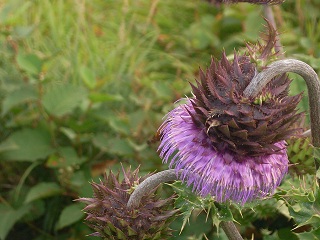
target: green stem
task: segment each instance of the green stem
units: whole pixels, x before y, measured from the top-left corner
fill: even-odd
[[[14,198],[15,202],[17,201],[21,191],[21,189],[26,179],[34,168],[39,165],[40,165],[41,162],[40,161],[36,161],[32,163],[26,170],[22,176],[17,186],[15,191]]]

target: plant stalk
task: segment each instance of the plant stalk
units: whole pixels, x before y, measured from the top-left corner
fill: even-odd
[[[243,239],[235,225],[232,221],[222,221],[220,224],[222,228],[227,236],[229,240],[243,240]]]
[[[178,179],[175,170],[171,169],[159,172],[147,178],[136,187],[134,191],[131,195],[127,204],[128,209],[129,208],[134,208],[138,207],[141,200],[143,196],[151,191],[159,185],[159,184],[170,181],[174,181]],[[227,221],[225,222],[221,222],[221,226],[230,240],[243,240],[238,230],[232,221]]]
[[[152,175],[151,176],[147,178],[136,187],[134,191],[130,196],[127,206],[129,208],[134,208],[138,207],[143,196],[144,196],[150,192],[160,184],[166,182],[173,181],[177,180],[177,176],[174,170],[170,169],[171,170],[165,170]]]

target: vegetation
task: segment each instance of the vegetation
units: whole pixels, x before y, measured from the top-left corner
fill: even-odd
[[[162,164],[157,152],[157,144],[153,139],[164,115],[173,108],[173,102],[184,96],[191,96],[188,81],[194,81],[200,68],[208,66],[212,57],[220,57],[223,49],[232,57],[234,50],[244,46],[246,41],[256,41],[263,28],[262,7],[245,3],[218,7],[201,0],[174,1],[170,0],[92,0],[0,0],[0,211],[0,239],[98,239],[84,236],[93,232],[83,222],[84,214],[81,210],[85,205],[72,201],[79,197],[92,197],[92,190],[89,181],[99,179],[105,171],[122,169],[120,163],[134,169],[141,165],[140,174],[167,169],[168,165]],[[311,65],[319,74],[320,70],[320,0],[288,0],[282,5],[273,7],[286,57],[300,59]],[[249,206],[242,211],[242,216],[235,210],[234,217],[241,225],[241,234],[249,239],[254,232],[255,239],[305,239],[314,222],[303,223],[289,218],[295,214],[294,209],[288,209],[272,198],[258,206],[254,213]],[[205,212],[193,211],[188,225],[182,216],[172,223],[175,239],[205,239],[204,235],[217,237],[217,230],[213,225],[214,217],[207,221]],[[315,199],[310,178],[307,172],[301,178],[288,176],[281,189],[293,189],[295,194],[311,204],[308,208],[319,212],[319,205],[312,205]],[[307,90],[302,78],[292,74],[293,81],[291,88],[292,94]],[[304,212],[301,222],[313,219],[314,211]],[[301,110],[309,110],[306,95],[301,103]],[[163,195],[170,196],[172,187],[164,186]],[[311,237],[320,235],[319,230],[312,233]],[[227,239],[222,232],[219,239]],[[193,207],[200,206],[195,199]],[[292,232],[297,223],[299,228]],[[180,232],[182,224],[185,228]]]

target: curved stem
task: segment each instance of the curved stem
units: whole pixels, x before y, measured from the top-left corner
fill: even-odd
[[[175,170],[172,169],[159,172],[147,178],[137,186],[133,193],[131,194],[128,202],[127,205],[128,208],[134,208],[138,207],[141,200],[143,196],[151,191],[161,183],[167,182],[170,181],[174,181],[178,179]],[[238,230],[232,221],[228,221],[226,222],[221,222],[221,226],[230,240],[243,240],[243,239],[238,231]]]
[[[138,207],[141,200],[143,196],[150,192],[161,183],[177,180],[177,176],[175,172],[175,170],[171,169],[167,170],[156,173],[147,178],[136,187],[134,191],[130,196],[127,206],[129,208],[134,208]]]
[[[310,118],[311,122],[311,130],[312,142],[314,147],[320,147],[320,84],[319,79],[315,71],[307,64],[301,61],[293,59],[286,59],[282,60],[276,61],[271,64],[264,70],[255,76],[254,78],[247,87],[244,92],[245,97],[252,98],[258,95],[261,91],[275,76],[283,74],[288,72],[292,72],[298,74],[303,77],[307,85],[308,90]],[[319,168],[319,164],[316,160],[316,167]]]

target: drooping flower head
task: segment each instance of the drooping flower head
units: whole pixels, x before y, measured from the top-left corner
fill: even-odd
[[[183,181],[193,186],[193,190],[202,196],[213,195],[218,203],[230,200],[243,204],[248,201],[264,197],[273,192],[280,183],[288,168],[288,160],[286,152],[286,144],[284,140],[295,134],[299,130],[290,126],[302,115],[297,113],[296,107],[303,95],[288,96],[288,89],[290,81],[287,75],[276,76],[257,97],[251,98],[244,97],[243,92],[258,71],[267,66],[258,64],[268,64],[270,59],[275,58],[274,45],[277,34],[269,23],[269,34],[264,44],[247,45],[247,53],[240,55],[235,52],[233,61],[229,61],[224,52],[220,61],[212,60],[205,73],[200,69],[200,79],[196,81],[196,85],[191,83],[193,97],[186,100],[168,114],[159,130],[161,134],[160,155],[165,163],[169,162],[171,168],[175,169]]]
[[[134,240],[149,239],[167,239],[171,234],[171,230],[168,226],[172,221],[177,210],[169,210],[169,207],[172,202],[172,197],[167,199],[159,200],[154,193],[155,190],[142,198],[138,208],[134,209],[127,208],[127,204],[134,187],[151,175],[144,176],[143,178],[138,177],[139,168],[132,172],[131,169],[123,170],[124,179],[120,182],[119,179],[119,172],[116,176],[111,172],[107,175],[105,175],[104,180],[99,183],[91,183],[94,193],[93,198],[81,198],[76,200],[88,204],[84,209],[87,215],[85,221],[87,225],[97,231],[90,235],[100,237],[106,240],[125,240],[130,239]]]

